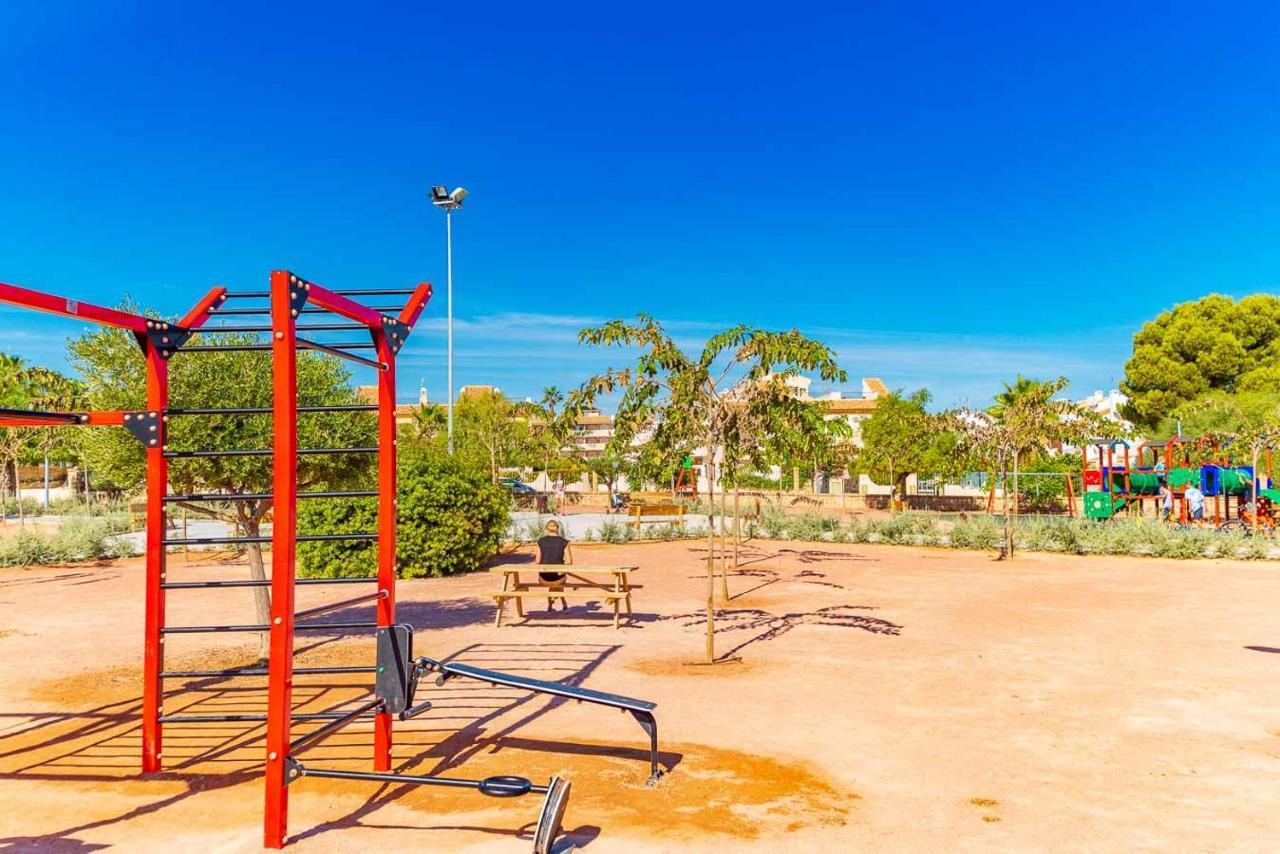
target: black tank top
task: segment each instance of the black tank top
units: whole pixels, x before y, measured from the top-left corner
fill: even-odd
[[[560,536],[548,535],[540,538],[537,542],[541,564],[558,565],[564,565],[565,551],[568,545],[568,540]],[[547,582],[555,582],[563,580],[564,575],[560,573],[540,572],[540,578]]]

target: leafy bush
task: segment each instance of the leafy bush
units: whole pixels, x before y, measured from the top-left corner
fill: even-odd
[[[451,575],[476,569],[496,553],[500,539],[508,525],[510,494],[493,482],[485,470],[442,455],[419,453],[402,456],[399,477],[397,545],[397,573],[404,578]],[[373,575],[376,571],[376,549],[366,541],[329,541],[298,544],[299,577],[344,577]],[[299,503],[299,533],[362,533],[378,529],[375,499],[323,500]]]
[[[33,498],[23,497],[21,501],[21,516],[37,516],[44,513],[43,503]],[[0,507],[0,511],[6,516],[19,516],[19,501],[8,496]]]
[[[131,544],[115,537],[111,525],[102,519],[87,517],[68,517],[51,535],[37,528],[26,528],[8,540],[0,540],[0,566],[28,566],[108,559],[127,556],[133,552]]]
[[[995,520],[988,516],[983,515],[960,519],[954,525],[949,536],[952,548],[983,550],[991,550],[1000,546],[1002,530]]]
[[[634,533],[631,527],[620,523],[609,521],[602,523],[598,532],[600,542],[615,544],[625,543],[631,540]]]

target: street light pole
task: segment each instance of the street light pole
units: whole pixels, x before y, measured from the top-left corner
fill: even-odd
[[[452,209],[446,207],[447,263],[447,386],[448,390],[447,407],[447,448],[450,455],[454,454],[454,357],[453,334],[453,282],[452,259]]]
[[[452,213],[460,208],[469,191],[459,187],[450,192],[442,184],[431,187],[432,204],[444,210],[446,217],[447,286],[447,383],[448,387],[447,410],[447,438],[448,452],[451,456],[454,451],[454,375],[453,320],[452,224]]]

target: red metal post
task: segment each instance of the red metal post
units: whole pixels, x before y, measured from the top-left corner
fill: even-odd
[[[264,847],[282,848],[286,837],[288,797],[285,774],[285,760],[289,755],[293,656],[297,478],[297,403],[296,326],[291,293],[296,293],[297,279],[286,271],[272,271],[270,282],[270,300],[272,324],[274,449],[271,607],[265,783]]]
[[[397,502],[397,447],[395,354],[384,328],[374,332],[377,349],[377,360],[387,366],[378,372],[378,565],[378,587],[386,594],[377,604],[377,622],[379,626],[389,626],[395,622],[396,540]],[[387,772],[391,768],[392,714],[380,713],[375,716],[374,737],[374,769]]]
[[[161,417],[156,436],[148,440],[145,452],[147,479],[144,657],[142,717],[142,771],[146,773],[160,771],[162,766],[162,728],[159,720],[163,698],[160,674],[163,668],[163,635],[165,600],[162,584],[166,576],[166,551],[163,541],[166,531],[166,514],[163,499],[167,492],[167,461],[163,454],[166,425],[163,416],[168,404],[168,362],[162,358],[154,346],[148,345],[146,351],[147,406],[149,411]]]

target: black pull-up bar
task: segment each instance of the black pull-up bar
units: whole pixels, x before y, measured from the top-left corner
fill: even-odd
[[[269,456],[275,454],[273,449],[230,449],[222,450],[164,451],[163,457],[170,459],[226,457]],[[354,447],[350,448],[312,448],[298,449],[297,455],[318,455],[351,453],[358,454],[377,453],[379,449],[375,447]]]
[[[216,723],[239,722],[266,722],[266,714],[194,714],[190,715],[176,714],[160,716],[159,723]],[[346,713],[294,713],[290,716],[292,720],[298,721],[319,720],[331,720],[344,717]],[[373,712],[365,712],[366,716]]]
[[[263,543],[271,543],[273,538],[269,535],[257,536],[223,537],[183,538],[171,538],[162,540],[162,545],[168,546],[181,545],[219,545]],[[354,533],[350,534],[334,534],[300,535],[295,538],[297,542],[314,542],[352,540],[375,540],[379,537],[377,533]]]
[[[273,409],[269,407],[228,407],[226,408],[173,408],[165,410],[164,414],[169,416],[246,415],[273,414]],[[299,406],[296,410],[299,414],[314,413],[377,411],[379,407],[375,404],[347,404],[345,405],[317,406]]]
[[[268,492],[261,493],[208,493],[176,494],[163,496],[162,500],[169,503],[180,502],[212,502],[242,500],[266,500],[274,498],[274,493]],[[349,491],[321,491],[297,493],[296,498],[300,500],[308,499],[353,498],[376,497],[379,493],[373,490],[353,490]]]
[[[262,333],[275,331],[270,325],[214,325],[194,330],[194,334],[227,333]],[[368,330],[367,325],[354,323],[328,323],[326,324],[316,324],[300,325],[295,328],[299,332],[324,331],[347,331]]]
[[[271,311],[270,307],[252,308],[225,308],[211,307],[208,313],[214,315],[268,315]],[[386,314],[398,314],[402,307],[398,306],[370,306],[368,310]],[[301,308],[300,314],[329,313],[328,308]]]
[[[265,632],[271,629],[270,624],[248,624],[244,625],[219,625],[162,627],[160,631],[165,634],[235,633],[244,632]],[[307,624],[295,624],[294,631],[322,631],[378,628],[378,624],[374,622],[362,621],[317,623]]]
[[[272,344],[225,344],[203,345],[191,345],[183,347],[179,352],[267,352],[272,350]],[[322,346],[341,350],[376,349],[376,345],[372,343],[338,343],[319,345],[299,339],[299,348],[304,349],[318,349]]]
[[[370,289],[354,289],[334,290],[329,292],[344,296],[394,296],[401,295],[406,296],[413,295],[416,290],[411,288],[403,289],[374,288]],[[222,295],[229,299],[237,298],[252,299],[256,298],[265,299],[270,297],[270,292],[262,291],[232,292],[228,291]]]
[[[270,579],[238,579],[236,580],[165,582],[161,584],[161,589],[239,588],[244,587],[269,587],[272,583]],[[340,584],[375,583],[379,580],[375,576],[368,577],[322,578],[315,578],[295,579],[295,585],[317,585]]]
[[[269,674],[269,669],[264,667],[254,668],[233,668],[217,670],[190,670],[164,671],[159,674],[161,678],[229,678],[245,676],[265,676]],[[295,667],[291,669],[294,675],[318,675],[368,673],[377,672],[377,666],[336,666],[332,667]]]

